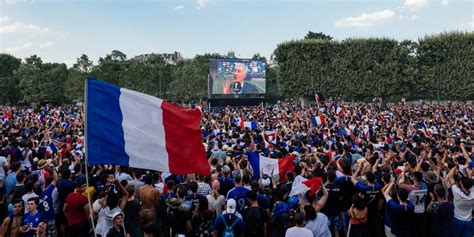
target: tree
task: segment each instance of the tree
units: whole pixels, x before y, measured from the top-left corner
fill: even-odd
[[[15,71],[19,69],[21,64],[21,60],[15,57],[8,54],[0,54],[0,91],[3,91],[0,94],[0,104],[8,103],[12,103],[16,104],[20,98],[18,80],[13,76]]]
[[[21,65],[19,69],[15,71],[14,75],[19,81],[21,92],[21,101],[26,103],[39,102],[44,102],[44,101],[61,103],[65,101],[64,92],[64,84],[68,76],[68,72],[66,64],[52,63],[43,63],[41,59],[38,56],[34,55],[25,59],[26,63]]]
[[[316,39],[327,40],[331,40],[334,38],[329,35],[327,35],[321,32],[315,32],[309,31],[305,37],[304,39]]]
[[[87,55],[83,54],[77,60],[73,67],[69,69],[68,77],[65,83],[64,90],[66,99],[70,102],[74,100],[83,100],[84,95],[85,81],[86,77],[89,76],[93,69],[93,63]]]

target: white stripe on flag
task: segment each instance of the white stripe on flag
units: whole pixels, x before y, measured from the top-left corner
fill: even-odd
[[[169,159],[166,147],[165,132],[163,124],[163,113],[161,107],[163,100],[155,97],[127,89],[121,88],[120,102],[120,108],[122,112],[123,119],[122,124],[124,132],[125,150],[129,157],[129,166],[134,167],[147,169],[157,169],[163,172],[169,172]]]
[[[273,169],[273,177],[277,185],[279,182],[280,177],[279,174],[279,168],[278,159],[274,159],[262,156],[260,156],[260,169],[264,168],[263,169],[263,174],[268,174],[269,176],[272,172]]]

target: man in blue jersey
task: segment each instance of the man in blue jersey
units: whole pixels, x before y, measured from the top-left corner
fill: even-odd
[[[45,188],[40,196],[40,202],[38,208],[40,212],[41,212],[43,216],[43,220],[46,222],[47,226],[46,232],[47,236],[56,236],[57,232],[55,220],[55,213],[53,201],[53,192],[56,186],[58,180],[58,176],[57,172],[53,169],[53,176],[49,176],[45,181]]]
[[[361,169],[369,164],[365,161],[364,165],[361,164],[358,169],[353,175],[351,179],[355,186],[357,190],[363,197],[367,205],[369,211],[368,214],[368,219],[369,223],[376,223],[377,221],[378,214],[380,210],[379,209],[381,205],[379,205],[381,185],[377,181],[376,183],[376,178],[375,174],[370,171],[366,172],[365,176],[367,180],[366,182],[357,181],[358,174],[360,173]],[[368,230],[370,231],[370,236],[377,236],[376,228],[372,228]]]
[[[36,197],[32,197],[27,200],[27,203],[28,213],[24,216],[22,228],[21,226],[20,231],[21,232],[23,237],[35,237],[40,223],[43,222],[43,216],[37,209],[37,207],[39,203],[39,199]]]
[[[235,173],[234,182],[235,180],[235,187],[228,192],[226,198],[227,200],[231,199],[235,199],[235,200],[237,204],[237,210],[240,214],[246,206],[248,206],[247,194],[250,190],[246,188],[241,185],[242,178],[240,173]]]
[[[400,236],[409,237],[414,236],[412,230],[413,220],[414,206],[408,198],[408,191],[402,188],[398,189],[396,195],[398,200],[392,199],[391,193],[392,189],[395,185],[395,180],[394,177],[386,189],[383,194],[385,199],[387,203],[385,213],[385,233],[387,237],[391,237]]]

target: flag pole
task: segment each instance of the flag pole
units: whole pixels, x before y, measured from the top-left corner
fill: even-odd
[[[87,114],[88,96],[88,80],[90,80],[86,77],[85,81],[84,100],[84,125],[85,123],[84,130],[84,138],[85,136],[84,142],[85,154],[84,152],[85,165],[85,169],[86,175],[85,173],[87,187],[89,187],[88,166],[88,133],[87,122],[87,118],[88,112]],[[88,200],[88,204],[90,211],[90,219],[94,236],[94,237],[98,237],[97,236],[95,229],[95,225],[93,216],[93,212],[90,194],[86,193]]]

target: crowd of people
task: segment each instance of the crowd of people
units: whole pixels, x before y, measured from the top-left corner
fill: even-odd
[[[313,236],[317,237],[342,236],[358,237],[393,236],[401,237],[420,236],[474,236],[474,224],[472,217],[474,202],[473,172],[474,162],[474,140],[471,104],[465,103],[434,105],[423,103],[412,104],[350,103],[331,101],[301,105],[291,101],[280,101],[275,104],[244,107],[228,107],[204,109],[201,127],[206,154],[211,167],[211,175],[194,174],[182,175],[108,165],[86,166],[84,143],[84,109],[72,106],[3,107],[0,138],[0,217],[3,221],[0,236],[100,236],[104,237],[125,236],[227,236]],[[291,168],[281,175],[274,171],[255,170],[250,160],[254,154],[277,161],[291,156]],[[322,182],[298,193],[303,181],[316,179]],[[242,120],[253,122],[254,126],[242,126]]]

